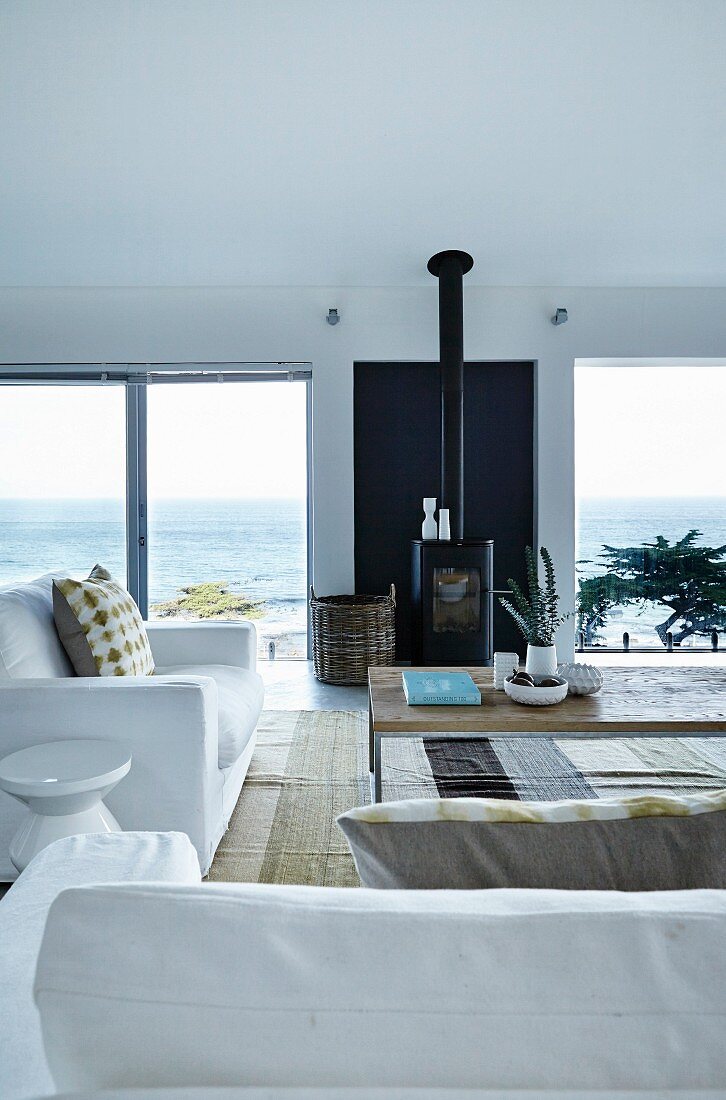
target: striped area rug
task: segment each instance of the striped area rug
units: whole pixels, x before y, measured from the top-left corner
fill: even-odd
[[[370,801],[367,755],[367,722],[363,713],[338,711],[272,711],[263,713],[255,754],[236,808],[209,873],[209,880],[344,886],[358,886],[358,878],[346,844],[334,820],[342,811]],[[560,798],[594,798],[642,792],[681,792],[726,788],[726,738],[565,740],[539,739],[458,740],[446,737],[428,740],[402,739],[383,741],[383,799],[480,796],[528,800],[554,800]]]

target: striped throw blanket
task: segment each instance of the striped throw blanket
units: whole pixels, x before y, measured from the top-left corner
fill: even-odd
[[[383,741],[383,799],[422,797],[484,797],[544,801],[578,798],[596,798],[642,793],[683,793],[726,788],[726,738],[612,738],[566,740],[542,739],[505,739],[459,740],[449,736],[438,739]]]

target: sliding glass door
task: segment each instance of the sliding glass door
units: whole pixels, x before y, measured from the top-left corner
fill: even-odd
[[[122,578],[126,575],[125,489],[126,482],[124,386],[116,385],[16,385],[0,387],[0,584],[31,579],[51,571],[87,574],[98,561]]]
[[[266,655],[272,642],[277,656],[305,657],[307,645],[306,595],[307,591],[307,401],[304,381],[150,385],[147,395],[148,546],[149,610],[150,618],[254,618],[261,652]]]
[[[687,650],[723,647],[726,630],[726,479],[723,472],[723,410],[726,403],[726,369],[722,366],[664,366],[578,365],[575,376],[575,400],[577,615],[576,623],[578,648]]]
[[[96,369],[89,366],[0,367],[0,585],[63,570],[82,577],[98,562],[127,583],[143,612],[151,618],[194,619],[253,619],[257,624],[260,656],[306,657],[307,635],[310,370],[303,364],[158,365],[154,370],[119,364]]]

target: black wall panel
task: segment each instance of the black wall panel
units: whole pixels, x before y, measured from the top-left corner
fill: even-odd
[[[358,593],[384,594],[392,581],[397,589],[397,651],[399,660],[410,659],[410,539],[420,538],[423,496],[440,496],[440,396],[438,363],[355,363],[354,368],[355,536],[355,586]],[[510,575],[522,582],[524,546],[535,543],[534,490],[535,468],[534,432],[535,402],[534,365],[530,362],[465,364],[465,536],[493,538],[495,588],[505,588]],[[523,643],[514,625],[495,600],[494,649],[524,651]]]

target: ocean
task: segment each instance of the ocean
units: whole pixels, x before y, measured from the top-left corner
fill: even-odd
[[[263,616],[257,622],[260,653],[266,655],[270,640],[275,642],[278,656],[305,656],[306,648],[307,566],[306,533],[306,507],[303,499],[199,500],[157,500],[149,503],[149,601],[151,618],[154,604],[174,598],[180,588],[196,583],[221,581],[254,600],[264,600]],[[111,500],[0,500],[0,584],[63,569],[83,576],[98,561],[121,579],[126,578],[124,502]]]
[[[306,648],[307,568],[306,559],[306,509],[304,500],[156,500],[149,505],[149,607],[174,597],[182,586],[209,581],[222,581],[251,598],[264,601],[263,616],[257,622],[260,652],[266,656],[269,641],[275,641],[278,656],[304,656]],[[33,577],[47,571],[66,570],[83,575],[98,561],[120,578],[125,578],[124,509],[121,500],[0,500],[0,584]],[[581,576],[598,572],[598,556],[604,544],[623,546],[654,540],[658,533],[673,541],[695,527],[703,533],[699,543],[715,546],[726,544],[726,498],[588,498],[577,502],[577,558],[596,563],[577,565]],[[606,631],[607,641],[620,645],[624,629],[630,632],[632,645],[659,645],[653,626],[668,615],[663,606],[650,606],[641,615],[633,608],[616,609]]]

